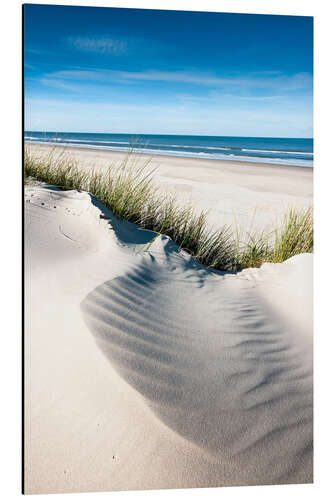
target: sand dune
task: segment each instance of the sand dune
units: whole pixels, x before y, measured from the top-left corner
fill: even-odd
[[[197,263],[166,237],[159,237],[147,248],[156,234],[119,219],[88,194],[45,187],[31,187],[26,189],[26,401],[25,423],[26,493],[38,493],[103,490],[167,488],[312,482],[312,254],[299,255],[282,264],[266,264],[260,269],[249,269],[236,274],[214,272]]]

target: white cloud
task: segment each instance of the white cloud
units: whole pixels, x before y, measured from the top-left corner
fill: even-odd
[[[115,81],[121,81],[125,83],[129,83],[137,81],[148,81],[169,82],[200,85],[217,88],[220,87],[234,87],[246,89],[251,88],[263,89],[272,88],[283,90],[301,90],[310,89],[312,85],[312,76],[307,73],[302,73],[291,75],[285,75],[277,73],[276,75],[246,76],[237,75],[228,77],[219,77],[206,73],[199,73],[184,71],[170,71],[148,70],[140,72],[109,70],[67,70],[55,72],[47,76],[51,78],[59,78],[79,81],[90,80],[111,83]]]
[[[303,96],[276,95],[268,95],[260,96],[262,95],[252,96],[242,96],[229,93],[225,93],[214,91],[210,91],[207,95],[203,96],[199,96],[188,94],[177,94],[176,97],[180,100],[186,102],[196,102],[213,103],[217,103],[222,100],[231,99],[235,100],[248,101],[279,101],[298,98]]]
[[[69,38],[69,42],[76,48],[80,50],[91,52],[97,52],[105,54],[122,55],[127,51],[127,43],[128,42],[111,38],[99,38],[79,37],[74,38]]]
[[[60,89],[67,90],[74,92],[82,92],[82,86],[78,85],[73,85],[69,83],[66,81],[59,79],[46,78],[42,78],[40,81],[41,84],[46,86]]]

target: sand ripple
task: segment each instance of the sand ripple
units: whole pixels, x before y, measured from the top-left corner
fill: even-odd
[[[194,279],[191,264],[175,265],[172,270],[147,257],[146,261],[123,276],[107,281],[93,290],[81,304],[85,320],[97,343],[120,375],[144,397],[152,410],[168,427],[203,450],[212,461],[227,460],[237,468],[241,467],[254,483],[268,482],[311,481],[312,467],[312,368],[307,359],[307,347],[301,338],[296,342],[288,327],[280,323],[261,301],[250,282],[236,277],[198,273],[198,280]]]

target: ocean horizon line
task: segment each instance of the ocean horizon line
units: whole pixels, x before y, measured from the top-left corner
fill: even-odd
[[[98,132],[84,131],[86,132],[70,130],[72,131],[54,130],[38,130],[24,129],[24,133],[32,132],[33,133],[47,133],[74,134],[80,134],[103,135],[111,135],[141,136],[165,136],[196,137],[200,137],[207,138],[205,137],[224,138],[244,138],[253,139],[257,138],[264,139],[288,139],[305,140],[309,140],[314,141],[314,137],[277,136],[248,135],[220,135],[198,134],[185,134],[177,133],[173,134],[161,133],[131,132]]]
[[[26,130],[24,137],[26,142],[46,144],[54,144],[75,147],[126,152],[130,151],[155,155],[161,155],[191,157],[209,159],[268,162],[299,166],[313,166],[313,139],[307,138],[276,138],[229,136],[211,136],[159,134],[140,134],[142,135],[103,133],[47,132]]]

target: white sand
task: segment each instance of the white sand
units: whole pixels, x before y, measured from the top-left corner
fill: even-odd
[[[166,237],[158,238],[146,252],[145,247],[155,234],[126,222],[121,222],[87,193],[32,187],[26,188],[25,211],[26,326],[25,337],[25,493],[51,493],[108,490],[149,489],[312,482],[312,255],[304,254],[281,264],[272,264],[234,274],[214,273],[195,262]],[[272,173],[269,191],[257,191],[253,187],[238,185],[243,194],[254,192],[268,203],[275,185],[277,198],[282,175]],[[309,199],[306,179],[288,190],[298,192],[300,198]]]
[[[259,231],[278,223],[288,208],[304,208],[312,204],[313,188],[313,169],[306,167],[297,167],[259,163],[213,160],[164,156],[156,156],[151,159],[150,166],[158,170],[153,174],[162,191],[173,193],[182,202],[191,201],[198,210],[209,211],[208,220],[215,228],[220,227],[224,224],[236,226],[243,231],[258,229]],[[126,154],[110,151],[69,148],[58,148],[65,149],[67,153],[76,158],[82,167],[106,168],[113,163],[119,164]],[[51,146],[45,145],[32,145],[27,145],[34,153],[45,154],[50,151]],[[141,164],[151,157],[144,155],[139,155]]]

